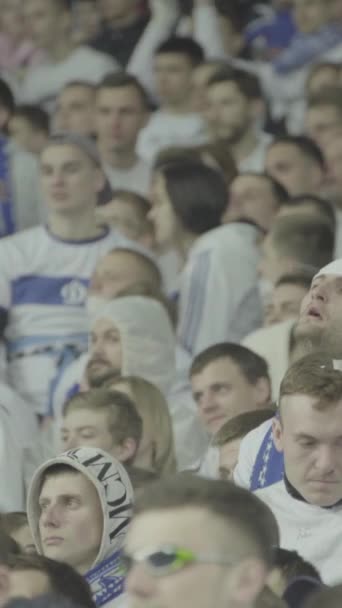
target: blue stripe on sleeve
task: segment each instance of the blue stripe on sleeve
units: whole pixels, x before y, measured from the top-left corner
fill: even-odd
[[[197,256],[197,258],[192,269],[187,299],[187,304],[180,333],[180,337],[183,347],[192,354],[200,323],[202,319],[206,296],[207,286],[210,267],[210,251],[205,251]]]

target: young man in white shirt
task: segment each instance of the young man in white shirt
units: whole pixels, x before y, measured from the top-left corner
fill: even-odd
[[[26,103],[36,103],[41,105],[48,111],[53,111],[56,98],[61,88],[71,81],[77,79],[96,84],[108,73],[116,70],[119,66],[113,59],[86,46],[81,46],[74,48],[71,34],[72,28],[72,12],[70,0],[27,0],[24,5],[25,15],[32,40],[38,48],[44,49],[46,56],[45,61],[40,65],[29,69],[25,77],[19,99]]]
[[[205,122],[198,112],[194,112],[192,102],[192,74],[195,67],[201,63],[204,57],[202,48],[192,38],[173,36],[161,44],[155,53],[154,60],[154,68],[157,94],[160,104],[159,109],[153,113],[147,125],[140,134],[138,142],[138,153],[148,161],[153,161],[159,151],[164,148],[172,146],[195,146],[206,142],[208,138]]]
[[[148,109],[149,101],[145,90],[136,78],[123,72],[105,77],[98,87],[96,95],[95,126],[98,147],[103,166],[111,185],[114,190],[127,190],[145,195],[149,192],[151,165],[140,157],[136,150],[137,141],[139,134],[148,121],[149,110]]]
[[[50,383],[66,361],[66,351],[72,357],[87,347],[87,320],[85,306],[88,284],[98,258],[118,245],[130,245],[130,241],[118,234],[96,224],[95,209],[99,191],[103,188],[104,178],[97,153],[90,141],[78,136],[69,134],[51,137],[41,155],[41,183],[47,210],[47,226],[39,226],[0,241],[1,263],[1,293],[0,304],[7,350],[9,383],[34,404],[36,413],[44,415],[46,411]]]
[[[256,76],[240,70],[228,68],[214,75],[209,81],[207,90],[208,108],[206,113],[209,129],[213,138],[226,138],[230,143],[232,152],[240,172],[255,172],[260,173],[264,171],[265,157],[267,148],[272,140],[271,136],[262,131],[257,125],[262,118],[265,109],[261,87]]]
[[[342,372],[338,369],[334,369],[334,362],[331,356],[318,353],[301,358],[289,368],[281,384],[278,415],[273,421],[273,435],[276,449],[284,454],[284,480],[256,492],[257,496],[266,502],[276,517],[280,530],[280,544],[282,548],[297,551],[318,569],[325,583],[330,585],[340,583],[342,579],[340,564],[342,553],[341,542],[342,524]]]

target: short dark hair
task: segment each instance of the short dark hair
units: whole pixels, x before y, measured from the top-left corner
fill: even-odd
[[[141,99],[143,105],[146,109],[150,107],[150,100],[147,92],[144,87],[136,77],[124,71],[120,71],[108,74],[107,74],[96,87],[97,93],[103,89],[118,89],[127,87],[131,87],[135,88]]]
[[[273,548],[279,544],[279,533],[277,523],[270,509],[255,495],[250,492],[227,481],[210,480],[186,473],[182,473],[148,485],[147,490],[141,492],[137,498],[134,511],[136,516],[149,511],[177,509],[193,507],[207,510],[211,516],[216,515],[230,527],[239,530],[267,565],[272,565]]]
[[[194,357],[190,370],[190,377],[200,373],[211,363],[217,360],[225,358],[229,358],[240,368],[241,372],[250,384],[255,384],[261,378],[265,378],[269,380],[269,372],[267,363],[265,359],[248,348],[239,344],[227,342],[223,342],[214,345],[207,348]]]
[[[95,608],[95,604],[92,595],[90,587],[85,578],[79,574],[76,570],[66,563],[53,560],[41,555],[17,555],[9,557],[8,564],[9,568],[15,571],[34,570],[42,572],[47,576],[49,583],[51,592],[61,597],[66,597],[76,604],[85,608]]]
[[[311,285],[312,280],[314,275],[314,271],[312,272],[287,274],[283,275],[279,278],[275,284],[275,288],[279,287],[283,285],[293,285],[305,288],[305,289],[309,290]]]
[[[223,177],[218,170],[212,168],[199,161],[184,160],[183,162],[177,161],[171,162],[160,167],[159,170],[165,179],[167,193],[174,211],[186,230],[194,234],[200,235],[220,225],[222,215],[227,206],[228,200],[228,190]]]
[[[155,52],[155,56],[163,54],[170,54],[172,53],[185,55],[194,67],[200,64],[205,58],[204,52],[202,46],[196,42],[193,38],[186,36],[179,36],[173,35],[161,43],[157,48]]]
[[[326,221],[303,213],[303,215],[290,215],[277,218],[273,224],[269,234],[276,249],[279,254],[295,259],[299,266],[311,271],[318,270],[329,263],[333,259],[335,243],[334,232],[330,224]]]
[[[293,580],[298,577],[302,577],[304,576],[314,578],[321,582],[320,574],[317,569],[309,562],[305,560],[295,551],[276,547],[274,553],[274,558],[273,567],[280,569],[283,576],[286,581],[287,585]]]
[[[208,84],[208,87],[223,83],[234,83],[245,98],[250,101],[263,99],[263,93],[260,81],[256,75],[239,69],[233,69],[228,67],[218,72],[211,77]]]
[[[274,417],[276,410],[269,408],[262,409],[252,410],[240,414],[227,421],[219,430],[214,437],[212,443],[213,446],[220,447],[236,439],[242,438],[250,432],[268,420]]]
[[[330,201],[322,197],[316,195],[308,194],[302,194],[289,198],[286,204],[289,208],[292,207],[299,207],[308,203],[317,208],[318,212],[328,220],[331,224],[335,230],[336,224],[336,217],[334,207]]]
[[[38,105],[28,104],[17,105],[13,114],[14,117],[20,117],[24,119],[29,122],[32,128],[38,131],[41,131],[48,134],[50,129],[50,118],[48,113]]]
[[[278,145],[291,145],[297,148],[303,155],[316,164],[323,170],[326,168],[324,156],[320,148],[316,143],[316,142],[309,137],[304,135],[281,135],[274,138],[272,142],[269,145],[268,150]]]
[[[15,108],[15,103],[14,96],[9,85],[8,85],[4,79],[0,78],[0,107],[2,107],[6,109],[10,114],[12,114]]]

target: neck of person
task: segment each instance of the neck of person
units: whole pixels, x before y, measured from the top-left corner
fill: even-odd
[[[190,250],[198,237],[199,236],[189,232],[181,231],[176,241],[176,248],[182,260],[183,266],[184,266],[188,257]]]
[[[63,61],[68,58],[71,53],[73,49],[73,46],[71,41],[71,37],[65,36],[61,36],[52,42],[50,47],[45,50],[50,59],[57,63]]]
[[[79,210],[73,214],[49,213],[48,227],[51,234],[57,238],[64,241],[78,241],[80,242],[97,238],[102,235],[104,231],[103,227],[97,225],[93,207],[87,212],[80,213]]]
[[[138,159],[135,149],[135,147],[129,147],[118,149],[113,148],[111,145],[107,145],[98,141],[98,148],[101,160],[104,164],[115,169],[115,168],[122,169],[128,169],[133,168],[136,163]]]
[[[231,148],[235,159],[238,164],[246,159],[253,152],[257,145],[258,141],[254,126],[246,130],[242,136],[238,141],[231,144]]]

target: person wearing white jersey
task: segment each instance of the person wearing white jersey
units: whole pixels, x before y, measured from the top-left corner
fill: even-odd
[[[204,57],[202,48],[192,38],[173,36],[164,41],[155,52],[154,61],[154,69],[157,93],[160,104],[159,109],[152,114],[146,127],[141,131],[138,141],[138,152],[145,160],[153,162],[156,156],[161,149],[172,146],[194,146],[204,144],[208,139],[208,135],[205,122],[200,114],[193,110],[192,95],[192,73],[195,67],[200,64]]]
[[[122,72],[105,77],[99,85],[96,92],[95,129],[99,153],[108,179],[114,190],[131,190],[145,196],[149,190],[151,166],[137,154],[136,147],[138,136],[148,121],[148,106],[149,102],[147,94],[137,78]]]
[[[0,307],[3,320],[8,362],[8,376],[10,384],[33,403],[36,413],[45,415],[50,384],[57,372],[69,358],[87,348],[87,321],[84,307],[90,278],[98,258],[116,246],[126,244],[129,248],[131,243],[119,234],[98,226],[95,221],[95,209],[98,193],[103,186],[104,180],[98,157],[90,141],[79,136],[62,134],[50,138],[41,156],[41,181],[48,214],[47,224],[4,239],[0,243],[1,286]]]
[[[178,330],[178,338],[181,346],[193,356],[211,345],[226,340],[238,342],[253,329],[259,327],[263,321],[257,281],[258,248],[256,243],[261,230],[250,222],[236,222],[219,227],[221,218],[229,203],[225,181],[218,171],[197,161],[175,161],[159,166],[155,174],[152,189],[152,209],[149,215],[155,226],[157,244],[166,249],[171,248],[178,250],[184,265],[180,280]]]
[[[29,523],[37,551],[47,557],[69,564],[87,580],[91,587],[94,600],[98,608],[107,608],[122,605],[124,580],[120,560],[121,551],[130,519],[133,505],[133,489],[125,469],[116,459],[100,449],[89,447],[83,447],[66,452],[56,458],[47,461],[36,471],[29,489],[27,508]]]
[[[284,456],[284,476],[282,480],[268,487],[257,491],[256,495],[271,508],[277,520],[280,531],[280,546],[285,549],[296,551],[317,568],[326,584],[331,585],[342,582],[342,575],[340,567],[342,552],[341,539],[342,529],[342,373],[340,366],[336,369],[332,356],[318,352],[301,358],[290,367],[281,384],[278,415],[273,422],[273,435],[276,448]]]
[[[341,331],[342,321],[342,295],[341,291],[342,279],[342,260],[336,260],[321,269],[314,278],[309,292],[303,299],[299,318],[297,322],[289,321],[256,332],[254,339],[248,338],[244,343],[265,357],[268,362],[277,359],[277,363],[273,365],[274,378],[277,379],[277,388],[289,365],[304,354],[321,350],[328,353],[335,359],[342,359],[342,335]],[[281,479],[283,472],[283,462],[282,455],[275,449],[271,424],[267,422],[246,436],[241,445],[237,467],[234,472],[235,483],[254,490],[267,486]]]
[[[261,86],[256,76],[238,69],[226,68],[215,74],[210,78],[207,89],[207,95],[208,107],[206,113],[210,133],[213,138],[224,138],[229,141],[232,153],[240,172],[253,172],[260,173],[264,172],[266,151],[272,140],[271,136],[260,129],[259,124],[265,110]]]
[[[26,103],[35,103],[41,105],[50,112],[54,110],[56,98],[60,90],[69,82],[77,79],[96,84],[107,74],[118,69],[118,65],[113,58],[85,46],[74,47],[71,34],[73,17],[70,0],[27,0],[24,4],[25,15],[29,31],[33,41],[38,48],[44,49],[45,59],[41,65],[28,69],[20,90],[20,99]]]

